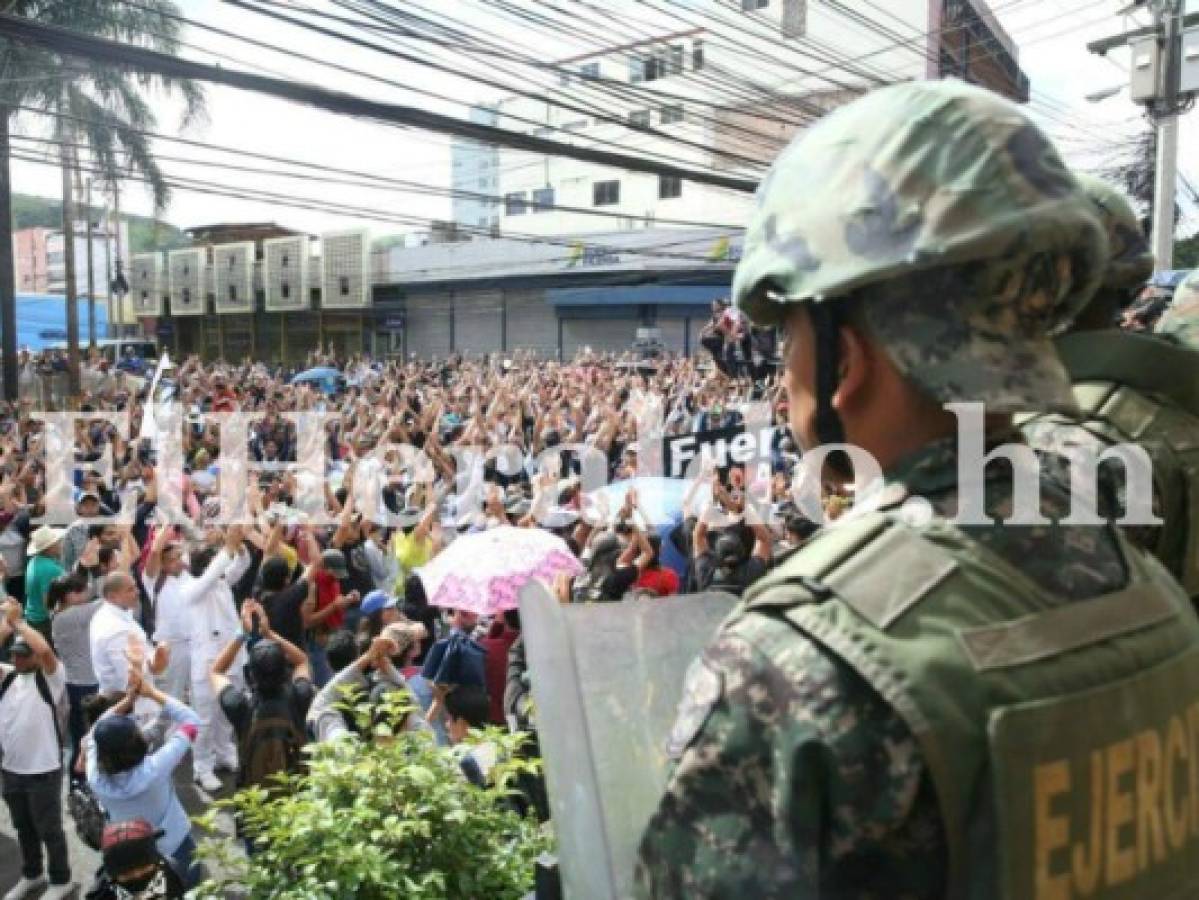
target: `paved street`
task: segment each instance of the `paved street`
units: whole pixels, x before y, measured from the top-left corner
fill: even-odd
[[[66,814],[64,801],[64,823],[70,854],[73,879],[81,885],[79,897],[83,896],[100,864],[99,854],[86,846],[77,838],[72,821]],[[0,814],[0,895],[9,889],[20,877],[20,855],[10,819],[6,811]],[[206,803],[201,791],[191,781],[190,760],[177,770],[175,782],[180,797],[189,814],[198,815],[205,809]],[[226,787],[225,796],[232,785],[232,776],[227,775],[223,777]],[[232,826],[230,821],[228,833],[232,834]]]

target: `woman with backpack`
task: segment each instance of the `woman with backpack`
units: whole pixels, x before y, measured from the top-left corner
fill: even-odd
[[[162,834],[155,842],[159,852],[170,860],[189,890],[199,882],[201,873],[194,861],[195,845],[188,817],[176,793],[172,780],[173,773],[195,741],[201,720],[191,708],[165,694],[141,676],[140,667],[130,666],[129,684],[124,698],[96,722],[87,751],[87,781],[113,823],[142,818]],[[164,746],[150,754],[147,741],[130,713],[138,697],[145,697],[161,705],[174,728]]]

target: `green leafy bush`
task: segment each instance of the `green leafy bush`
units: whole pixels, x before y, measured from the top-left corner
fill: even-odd
[[[280,900],[432,898],[521,898],[532,889],[535,859],[550,846],[549,830],[511,810],[511,781],[536,765],[518,757],[518,737],[490,730],[481,737],[497,745],[501,757],[488,788],[474,787],[461,776],[454,758],[426,733],[403,732],[393,735],[390,726],[375,724],[373,743],[350,737],[309,747],[307,773],[280,778],[279,787],[248,789],[217,805],[197,822],[212,832],[218,808],[232,809],[241,820],[244,832],[259,849],[248,859],[226,841],[203,841],[200,856],[216,876],[200,890],[200,897],[222,898],[230,888],[257,898]]]

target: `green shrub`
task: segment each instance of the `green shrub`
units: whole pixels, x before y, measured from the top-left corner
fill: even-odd
[[[218,804],[197,822],[212,832],[218,808],[232,809],[241,821],[244,832],[259,849],[248,859],[226,841],[202,841],[200,856],[216,876],[200,890],[200,897],[221,898],[229,888],[245,892],[252,898],[287,900],[430,898],[521,898],[532,889],[535,859],[550,846],[549,830],[515,813],[508,802],[512,780],[536,765],[517,756],[518,737],[490,730],[481,737],[498,745],[502,761],[493,772],[490,786],[480,790],[460,775],[455,759],[426,733],[401,732],[393,736],[389,725],[374,725],[375,742],[347,738],[309,747],[307,773],[281,777],[278,789],[250,788]],[[369,715],[361,709],[359,722],[369,722]]]

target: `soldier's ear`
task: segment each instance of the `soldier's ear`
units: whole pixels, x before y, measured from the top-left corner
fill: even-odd
[[[878,376],[877,348],[855,325],[847,324],[841,327],[839,335],[838,370],[838,385],[833,397],[833,406],[840,412],[848,410],[859,404],[873,378]]]

